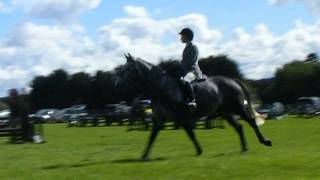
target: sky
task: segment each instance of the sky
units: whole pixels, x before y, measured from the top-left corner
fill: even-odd
[[[320,0],[226,0],[222,1],[202,0],[163,0],[159,1],[143,0],[119,0],[115,1],[99,0],[0,0],[0,97],[7,94],[8,89],[14,88],[30,90],[30,83],[35,76],[46,75],[57,69],[65,69],[69,74],[82,71],[93,74],[98,70],[108,71],[121,64],[125,63],[124,53],[129,53],[155,64],[166,59],[180,59],[184,46],[180,41],[178,33],[184,27],[193,28],[195,35],[194,43],[198,46],[201,58],[213,55],[225,54],[236,61],[245,77],[252,79],[270,78],[284,64],[294,60],[302,60],[310,53],[315,52],[320,54]]]

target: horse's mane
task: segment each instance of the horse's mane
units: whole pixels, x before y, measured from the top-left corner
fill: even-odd
[[[172,60],[164,61],[160,62],[157,66],[147,61],[140,58],[135,59],[138,61],[146,67],[150,69],[155,72],[156,71],[162,73],[164,73],[174,78],[178,78],[180,77],[182,68],[181,67],[181,62],[177,60]]]
[[[180,76],[181,72],[181,65],[180,61],[176,60],[172,60],[168,61],[163,61],[160,63],[159,63],[158,67],[164,71],[170,76],[174,78],[178,78]]]

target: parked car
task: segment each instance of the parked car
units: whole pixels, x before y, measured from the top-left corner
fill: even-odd
[[[301,115],[306,114],[308,115],[315,114],[320,111],[320,98],[318,97],[299,97],[297,101],[297,111],[296,113]]]
[[[148,130],[150,126],[149,125],[152,121],[153,116],[153,112],[151,104],[151,100],[138,100],[133,103],[131,108],[130,110],[130,114],[128,130],[140,129],[141,130]]]
[[[143,117],[150,118],[153,114],[151,103],[151,100],[141,100],[137,102],[132,105],[131,112],[139,112],[137,113],[143,115]]]
[[[10,115],[11,113],[9,109],[2,109],[4,110],[0,110],[0,127],[5,127],[9,125]]]
[[[59,111],[58,109],[40,109],[42,110],[38,110],[35,114],[29,116],[31,117],[35,117],[43,122],[55,122],[57,120],[56,115]]]
[[[89,117],[87,112],[86,109],[78,108],[71,108],[73,107],[65,109],[64,110],[63,118],[68,124],[68,126],[72,126],[79,125],[81,126],[85,124],[85,122]]]
[[[285,109],[283,104],[279,102],[274,102],[274,103],[261,106],[257,111],[259,113],[265,115],[267,119],[277,119],[285,114]]]
[[[123,103],[115,104],[109,104],[105,105],[104,111],[104,115],[106,120],[106,124],[109,125],[113,122],[117,122],[120,126],[121,125],[127,120],[128,120],[131,106],[126,105],[126,103],[122,102]]]

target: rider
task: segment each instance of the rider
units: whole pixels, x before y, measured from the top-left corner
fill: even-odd
[[[187,96],[186,103],[190,109],[195,109],[197,106],[195,99],[193,88],[191,84],[193,81],[201,77],[201,71],[198,64],[198,56],[199,52],[197,46],[192,43],[193,38],[194,34],[192,30],[189,28],[183,28],[179,34],[181,35],[181,42],[186,44],[182,55],[182,59],[181,63],[182,67],[182,75],[180,79],[182,83],[183,87],[184,90]]]

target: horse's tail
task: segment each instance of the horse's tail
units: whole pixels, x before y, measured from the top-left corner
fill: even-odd
[[[257,125],[259,126],[263,124],[264,124],[265,120],[262,115],[255,111],[255,109],[253,108],[251,96],[248,89],[245,84],[238,80],[235,80],[235,82],[237,82],[240,86],[242,89],[244,93],[245,97],[246,100],[245,100],[244,104],[247,105],[248,109],[250,113],[251,117],[255,119]]]

